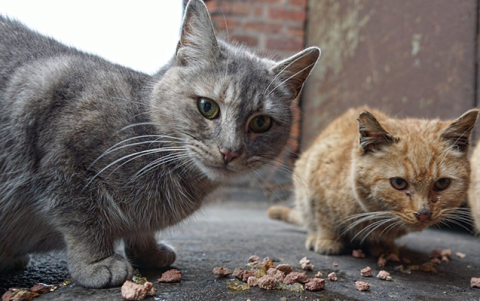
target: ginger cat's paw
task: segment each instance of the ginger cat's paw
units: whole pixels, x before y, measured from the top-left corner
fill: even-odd
[[[89,262],[69,261],[69,270],[72,277],[79,284],[88,288],[102,288],[122,285],[127,279],[131,279],[133,275],[133,269],[130,263],[121,256],[117,254],[113,254],[113,255],[91,263]]]
[[[370,252],[373,256],[377,257],[383,254],[387,256],[392,253],[398,256],[399,255],[399,251],[395,243],[393,242],[383,242],[371,246],[370,248]]]
[[[143,248],[126,248],[126,253],[127,257],[134,266],[139,268],[146,269],[152,269],[166,267],[170,266],[176,259],[176,255],[174,249],[168,245],[159,243],[146,249],[144,245]]]
[[[316,235],[308,235],[306,241],[305,245],[307,250],[309,250],[313,251],[315,247],[316,237]]]
[[[314,247],[314,251],[321,254],[329,255],[333,255],[340,254],[344,248],[344,244],[341,242],[335,240],[323,239],[316,239]]]

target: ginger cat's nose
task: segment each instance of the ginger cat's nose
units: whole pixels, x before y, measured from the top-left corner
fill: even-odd
[[[432,214],[430,210],[425,208],[424,208],[420,210],[415,214],[418,220],[422,222],[425,222],[429,220]]]
[[[233,153],[230,149],[226,148],[221,148],[220,151],[223,155],[223,160],[224,158],[225,163],[228,163],[232,161],[236,158],[240,156],[240,152],[236,151],[233,151]]]

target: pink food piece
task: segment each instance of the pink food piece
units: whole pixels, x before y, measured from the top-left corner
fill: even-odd
[[[437,264],[441,263],[441,260],[438,258],[432,258],[431,261],[432,263]]]
[[[281,264],[277,266],[276,269],[281,271],[286,275],[287,275],[293,271],[291,270],[293,270],[291,266],[287,264]]]
[[[334,266],[332,267],[338,267],[338,264],[336,263],[331,264]]]
[[[318,274],[315,275],[316,278],[321,278],[323,275],[320,271],[316,273]]]
[[[175,269],[171,269],[163,273],[161,277],[156,281],[161,282],[172,283],[179,282],[181,281],[182,275],[180,271]]]
[[[384,267],[386,265],[387,261],[384,256],[383,254],[378,258],[377,265],[380,267]]]
[[[478,278],[472,277],[471,280],[471,286],[472,288],[477,287],[475,288],[480,288],[480,278]]]
[[[275,288],[277,280],[274,277],[266,275],[258,279],[258,286],[263,289],[269,290]]]
[[[321,290],[325,288],[325,280],[323,279],[316,278],[312,278],[305,284],[305,288],[308,290],[313,291],[317,291]]]
[[[356,281],[355,284],[356,289],[360,291],[364,291],[369,290],[370,286],[369,283],[361,281]]]
[[[452,250],[450,249],[445,249],[441,251],[441,255],[442,257],[445,256],[449,258],[452,256]]]
[[[146,298],[148,296],[152,296],[155,294],[156,290],[151,282],[147,281],[144,285],[134,283],[134,282],[128,280],[122,285],[121,290],[122,297],[128,300],[142,300]]]
[[[310,260],[307,259],[307,257],[303,257],[299,262],[300,265],[306,264],[310,264]]]
[[[372,277],[372,275],[371,271],[372,271],[370,267],[367,267],[361,270],[361,275],[365,277]]]
[[[13,291],[10,290],[6,292],[2,295],[2,301],[9,301],[10,299],[13,295]]]
[[[258,286],[258,278],[254,277],[256,276],[252,276],[248,278],[247,282],[249,286]]]
[[[442,255],[441,261],[445,262],[449,262],[450,260],[448,256],[446,256]]]
[[[260,257],[256,256],[257,255],[253,255],[249,257],[248,262],[254,262],[261,261]]]
[[[271,268],[267,271],[267,275],[274,277],[278,282],[283,282],[284,278],[285,278],[285,274],[281,271],[276,268]]]
[[[407,264],[410,264],[411,262],[411,260],[407,258],[402,258],[402,261]]]
[[[389,281],[393,279],[390,277],[390,273],[389,273],[386,271],[383,270],[378,273],[377,278],[384,280],[388,280]]]
[[[35,293],[41,294],[42,295],[50,292],[50,285],[42,284],[43,283],[40,283],[36,284],[29,290]]]
[[[311,264],[302,264],[301,267],[303,270],[308,270],[313,271],[314,266]]]
[[[456,252],[456,256],[460,258],[465,258],[466,256],[466,254],[460,252]]]
[[[242,279],[243,277],[243,275],[245,271],[244,269],[240,267],[241,268],[235,268],[233,273],[232,276],[238,278],[238,279]]]
[[[297,272],[292,272],[286,276],[283,282],[286,284],[299,283],[305,283],[308,281],[308,277],[306,274]]]
[[[400,260],[396,254],[392,253],[388,255],[385,259],[388,261],[400,262]]]
[[[430,258],[437,258],[441,257],[442,254],[442,250],[438,248],[435,248],[437,249],[432,250],[430,254]]]
[[[230,269],[222,267],[215,267],[213,270],[213,274],[214,274],[218,277],[224,277],[229,275],[233,273],[232,272]]]
[[[328,276],[328,280],[333,281],[337,281],[338,279],[335,273],[336,272],[331,272],[333,273],[329,273]]]
[[[253,271],[249,270],[245,271],[244,271],[242,280],[244,281],[242,282],[247,282],[250,276],[251,278],[252,276],[255,277],[255,273]]]
[[[359,250],[353,250],[352,252],[352,256],[356,258],[365,258],[365,255],[361,249],[357,249]]]

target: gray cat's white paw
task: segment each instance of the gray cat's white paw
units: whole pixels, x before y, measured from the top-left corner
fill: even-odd
[[[176,256],[175,252],[173,248],[165,244],[157,244],[155,247],[140,249],[138,247],[134,247],[126,248],[126,252],[127,256],[132,264],[136,267],[143,269],[151,269],[167,267],[171,265],[176,260]]]
[[[97,262],[91,263],[82,263],[78,262],[74,263],[69,263],[69,268],[71,275],[75,282],[79,283],[79,284],[88,288],[101,288],[119,286],[124,283],[126,279],[131,279],[133,275],[133,268],[129,262],[118,254],[114,254]]]

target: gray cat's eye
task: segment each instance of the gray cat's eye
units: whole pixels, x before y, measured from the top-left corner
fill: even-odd
[[[257,116],[256,116],[251,120],[249,124],[249,128],[252,132],[257,133],[263,133],[269,130],[272,124],[272,120],[269,116],[265,115],[259,115]]]
[[[447,189],[449,186],[451,182],[452,181],[448,178],[442,178],[438,180],[437,180],[434,185],[433,190],[437,191],[441,191]]]
[[[214,101],[210,99],[202,97],[198,99],[197,105],[200,112],[205,118],[210,119],[214,119],[219,115],[220,111],[218,104]]]
[[[398,190],[402,190],[406,189],[408,185],[407,181],[403,179],[398,177],[393,177],[395,178],[390,178],[390,183],[392,186],[394,188]]]

